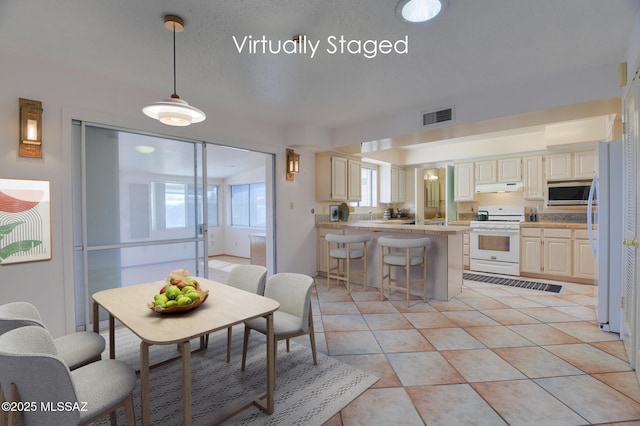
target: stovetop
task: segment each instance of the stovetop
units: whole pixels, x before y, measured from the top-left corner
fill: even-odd
[[[469,225],[473,228],[490,228],[488,227],[495,228],[495,225],[502,225],[512,227],[519,227],[519,223],[525,220],[525,208],[522,206],[480,206],[478,209],[479,216],[483,216],[487,218],[486,220],[482,220],[472,221]]]

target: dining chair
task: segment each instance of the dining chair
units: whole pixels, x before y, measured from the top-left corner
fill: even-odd
[[[109,359],[94,362],[70,371],[63,359],[58,356],[55,343],[46,329],[39,326],[23,326],[0,335],[0,398],[2,402],[15,403],[20,402],[26,409],[19,411],[0,411],[0,424],[49,425],[87,425],[109,414],[112,424],[116,424],[116,409],[123,407],[127,425],[135,425],[135,417],[132,393],[136,383],[136,375],[132,368],[122,361]]]
[[[411,285],[417,284],[421,284],[423,288],[423,300],[426,304],[427,274],[427,262],[429,249],[431,245],[431,241],[429,237],[417,238],[398,238],[386,236],[378,238],[378,243],[381,247],[381,300],[384,300],[384,292],[385,287],[390,295],[391,289],[401,291],[406,293],[406,299],[407,307],[409,307],[410,291]],[[405,279],[393,278],[391,272],[391,267],[399,267],[404,269]],[[411,268],[421,266],[422,274],[421,279],[417,280],[411,280]],[[398,285],[404,282],[404,286]],[[387,270],[385,274],[385,266]]]
[[[72,370],[97,360],[101,360],[101,354],[105,348],[105,340],[100,334],[87,331],[82,331],[65,335],[54,339],[55,344],[58,355],[65,363]],[[39,326],[46,329],[44,324],[36,307],[30,303],[26,302],[12,302],[0,306],[0,335],[18,327],[29,326]]]
[[[317,365],[317,359],[311,302],[311,292],[314,279],[304,274],[294,273],[279,273],[270,277],[266,283],[264,296],[273,299],[280,303],[279,309],[273,313],[274,343],[274,358],[277,353],[277,342],[286,338],[288,353],[290,349],[289,339],[294,337],[309,334],[314,365]],[[241,370],[245,370],[246,356],[250,331],[255,330],[266,335],[266,319],[261,317],[245,321],[242,363]]]
[[[259,295],[264,295],[266,278],[267,272],[267,268],[259,265],[238,265],[230,271],[227,281],[227,285]],[[231,357],[232,327],[227,327],[227,362],[230,362]],[[207,337],[207,344],[208,342],[208,335]]]

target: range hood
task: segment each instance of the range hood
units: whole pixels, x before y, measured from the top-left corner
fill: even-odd
[[[508,192],[514,192],[523,190],[523,182],[516,182],[512,183],[505,183],[483,184],[476,184],[476,193],[485,193]]]

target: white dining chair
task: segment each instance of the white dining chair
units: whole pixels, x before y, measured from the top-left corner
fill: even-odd
[[[82,331],[71,333],[54,339],[55,346],[58,354],[70,369],[74,369],[94,361],[101,359],[101,355],[105,348],[105,340],[100,334],[88,331]],[[28,326],[39,326],[46,329],[46,327],[42,321],[38,310],[33,304],[26,302],[12,302],[0,306],[0,335],[19,327]]]
[[[65,362],[57,353],[56,344],[46,329],[40,326],[23,326],[0,335],[0,393],[9,402],[21,402],[23,407],[29,407],[21,411],[0,411],[0,424],[49,425],[87,425],[109,414],[112,424],[115,424],[116,409],[123,407],[127,425],[135,425],[135,416],[132,392],[136,384],[136,375],[133,369],[122,361],[111,359],[97,361],[70,371]],[[58,403],[64,404],[61,408]]]
[[[314,279],[304,274],[294,273],[279,273],[270,277],[266,283],[264,296],[280,302],[280,308],[274,312],[273,322],[274,326],[274,358],[277,353],[277,342],[286,338],[287,343],[286,350],[290,350],[289,340],[294,337],[309,334],[314,365],[317,365],[317,358],[311,302],[311,293]],[[245,322],[242,363],[242,372],[245,368],[246,358],[250,330],[254,330],[266,335],[266,318],[256,318]]]

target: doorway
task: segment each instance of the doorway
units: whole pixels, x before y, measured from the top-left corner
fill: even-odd
[[[275,259],[273,239],[273,155],[221,146],[209,143],[138,133],[132,131],[90,123],[74,122],[72,151],[74,160],[73,172],[74,282],[77,329],[87,329],[91,321],[91,295],[99,290],[162,280],[174,269],[186,269],[192,276],[209,277],[208,259],[210,252],[242,250],[243,234],[259,231],[269,235],[269,261]],[[250,205],[232,197],[233,188],[243,185],[261,186],[260,206]],[[245,210],[255,218],[246,225],[242,221]]]

